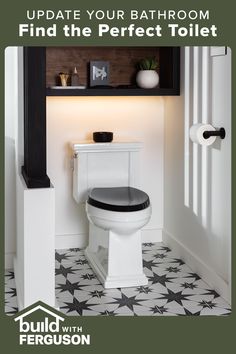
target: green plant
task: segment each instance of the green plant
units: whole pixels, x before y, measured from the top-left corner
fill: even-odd
[[[143,58],[145,59],[141,59],[138,63],[138,69],[141,70],[156,70],[158,67],[158,60],[157,62],[156,58]]]

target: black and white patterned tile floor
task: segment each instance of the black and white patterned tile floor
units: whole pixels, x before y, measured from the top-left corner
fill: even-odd
[[[56,261],[56,297],[61,311],[67,315],[72,316],[176,316],[223,315],[227,315],[231,313],[230,305],[213,290],[180,259],[176,258],[175,254],[167,247],[162,243],[145,243],[143,246],[143,259],[144,271],[149,281],[147,286],[129,288],[105,289],[96,277],[86,259],[83,250],[77,249],[57,250],[55,255]],[[18,312],[14,275],[13,271],[6,271],[5,276],[5,311],[8,315],[12,315]]]

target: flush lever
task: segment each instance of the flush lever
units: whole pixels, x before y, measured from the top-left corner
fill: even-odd
[[[73,172],[74,169],[74,161],[77,157],[78,159],[78,154],[76,153],[74,153],[72,157],[70,159],[70,167]]]
[[[211,131],[207,131],[203,132],[203,137],[206,139],[210,138],[212,136],[218,136],[222,139],[224,139],[226,135],[225,129],[223,127],[218,130]]]

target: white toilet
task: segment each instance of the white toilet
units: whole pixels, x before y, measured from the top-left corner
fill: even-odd
[[[105,288],[129,287],[147,285],[148,281],[143,272],[142,257],[141,228],[147,224],[151,216],[151,208],[148,195],[144,192],[137,188],[139,184],[139,154],[143,143],[133,142],[113,142],[111,143],[71,143],[74,154],[73,187],[73,195],[77,203],[86,203],[86,211],[89,222],[89,244],[85,251],[85,255],[100,281],[102,282]]]

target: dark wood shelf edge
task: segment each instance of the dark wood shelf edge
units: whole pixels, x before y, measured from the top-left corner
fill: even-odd
[[[23,177],[27,186],[27,188],[31,189],[36,188],[50,188],[51,186],[50,180],[48,176],[46,175],[42,177],[40,177],[34,178],[28,175],[24,166],[23,165],[21,169],[22,175]]]
[[[56,89],[46,88],[46,96],[179,96],[180,94],[179,89],[171,88],[144,89],[134,88],[125,88],[91,89]]]
[[[47,155],[46,136],[46,99],[45,95],[46,79],[44,74],[46,69],[45,47],[24,47],[24,165],[22,168],[22,175],[28,188],[50,188],[50,180],[47,174],[47,163],[46,159]]]

